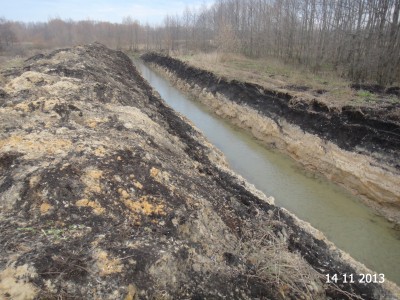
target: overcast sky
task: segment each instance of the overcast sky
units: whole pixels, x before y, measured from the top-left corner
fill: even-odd
[[[46,21],[50,18],[59,17],[62,19],[83,20],[100,20],[114,22],[121,22],[123,18],[129,15],[143,23],[149,22],[151,25],[159,24],[163,21],[163,17],[167,14],[181,14],[187,5],[190,8],[199,7],[204,3],[209,6],[214,1],[210,0],[106,0],[7,0],[3,0],[1,5],[0,16],[10,20],[29,22],[32,21]]]

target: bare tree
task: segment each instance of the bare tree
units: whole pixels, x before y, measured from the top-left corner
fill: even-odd
[[[16,36],[14,32],[11,28],[11,23],[6,21],[5,19],[1,19],[0,17],[0,50],[13,45],[17,40]]]
[[[67,21],[56,18],[44,23],[32,23],[10,22],[0,18],[0,47],[6,47],[13,44],[16,40],[33,43],[38,46],[61,46],[99,41],[111,47],[134,49],[166,49],[170,51],[208,51],[217,49],[221,52],[238,52],[254,57],[268,56],[280,58],[288,62],[305,64],[317,73],[326,65],[357,82],[372,81],[385,85],[400,81],[400,0],[217,0],[210,8],[203,4],[198,10],[187,7],[181,16],[165,16],[163,26],[142,25],[129,16],[125,17],[120,24],[92,21]]]

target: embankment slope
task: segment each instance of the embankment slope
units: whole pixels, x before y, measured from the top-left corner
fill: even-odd
[[[278,91],[270,90],[256,84],[220,78],[210,72],[196,68],[176,59],[155,53],[147,53],[142,56],[143,60],[156,66],[181,89],[193,95],[222,117],[229,119],[232,123],[249,131],[254,136],[270,147],[277,148],[302,164],[309,170],[318,173],[343,186],[364,200],[368,205],[393,222],[400,223],[400,167],[398,157],[400,157],[400,107],[398,103],[379,108],[345,106],[340,108],[330,107],[316,99],[308,100]]]
[[[1,71],[6,80],[0,91],[0,249],[0,299],[212,299],[225,297],[232,299],[297,299],[308,297],[315,299],[338,298],[397,299],[400,290],[389,281],[382,284],[339,283],[335,286],[325,283],[325,274],[364,273],[371,272],[337,249],[318,232],[283,209],[275,207],[269,199],[226,168],[223,156],[215,149],[181,116],[168,107],[141,77],[127,56],[120,52],[110,50],[98,44],[53,51],[27,59],[21,67]]]

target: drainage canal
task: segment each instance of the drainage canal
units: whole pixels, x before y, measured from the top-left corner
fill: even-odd
[[[235,128],[213,114],[203,105],[186,97],[164,79],[141,62],[135,61],[137,66],[144,77],[169,105],[192,121],[204,134],[208,139],[224,153],[231,167],[268,196],[273,196],[277,205],[284,207],[323,232],[329,240],[374,271],[378,273],[384,273],[385,277],[400,285],[400,232],[393,229],[391,224],[382,218],[374,214],[354,197],[340,188],[324,180],[311,176],[299,168],[295,162],[284,156],[266,148],[242,131]]]

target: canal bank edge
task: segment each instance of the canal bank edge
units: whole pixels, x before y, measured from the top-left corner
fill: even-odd
[[[349,297],[356,299],[399,299],[400,291],[396,285],[388,281],[383,284],[339,283],[335,285],[324,282],[325,274],[366,274],[372,272],[329,243],[322,234],[286,211],[273,205],[270,200],[227,168],[223,158],[187,120],[167,106],[136,70],[127,56],[98,44],[55,50],[29,58],[21,66],[1,71],[7,82],[0,89],[0,126],[5,129],[0,134],[0,297],[16,299],[54,299],[60,297],[86,299],[196,299],[211,298],[252,299],[262,296],[273,299],[299,299],[308,295],[314,299],[337,299]],[[268,274],[261,276],[265,266],[271,266]]]
[[[400,166],[397,161],[400,154],[400,142],[395,132],[400,132],[400,122],[390,121],[385,122],[383,118],[384,112],[363,111],[350,107],[344,107],[341,111],[329,109],[325,104],[315,101],[310,103],[283,93],[269,90],[254,84],[235,81],[228,81],[209,72],[195,68],[171,57],[153,53],[146,53],[140,58],[149,63],[166,77],[178,88],[207,105],[214,113],[228,120],[233,124],[246,130],[269,147],[275,148],[293,158],[311,172],[323,175],[329,180],[342,186],[358,197],[373,210],[398,226],[400,222]]]

